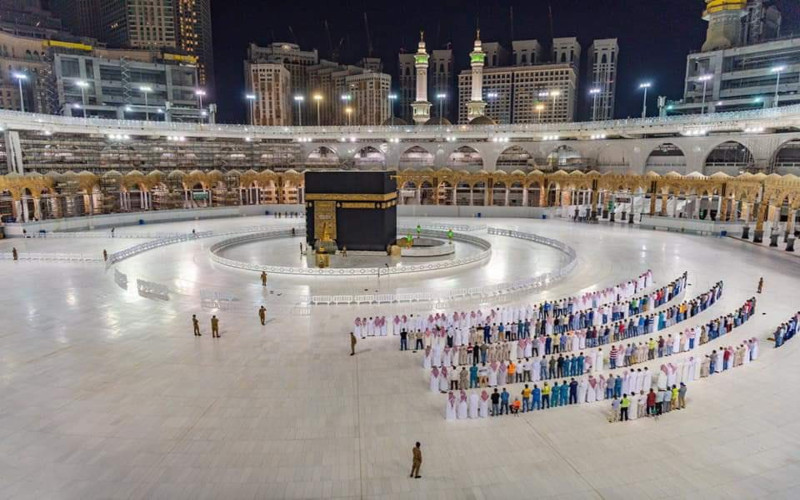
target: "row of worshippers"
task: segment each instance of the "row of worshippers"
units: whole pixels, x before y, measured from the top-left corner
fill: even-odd
[[[786,341],[791,340],[798,331],[798,326],[800,323],[800,311],[799,311],[786,322],[779,325],[774,334],[775,348],[781,347]]]
[[[714,350],[710,355],[706,355],[697,368],[698,358],[690,358],[690,372],[689,376],[680,381],[680,386],[675,385],[667,375],[667,384],[663,384],[661,375],[656,388],[651,388],[646,394],[644,390],[638,392],[626,393],[619,400],[616,389],[609,414],[609,422],[633,420],[640,418],[661,415],[672,410],[686,408],[686,384],[699,378],[705,378],[727,370],[748,364],[758,358],[758,341],[755,337],[744,341],[737,347],[729,346],[718,351]],[[662,364],[662,373],[666,367]]]
[[[433,366],[430,371],[429,384],[431,392],[445,392],[449,390],[494,387],[515,383],[534,382],[559,378],[581,376],[587,373],[601,374],[604,370],[605,362],[603,350],[599,349],[571,357],[555,356],[521,360],[517,364],[513,359],[503,360],[481,365],[474,364],[468,369],[464,366],[460,370],[452,364],[450,368]],[[711,336],[701,334],[701,344],[705,344],[706,339],[712,340],[728,333],[748,320],[754,314],[756,302],[755,298],[751,298],[733,313],[711,320],[700,327],[703,332],[711,332]],[[609,360],[609,369],[628,367],[654,359],[650,357],[652,338],[650,343],[640,343],[638,347],[629,345],[623,349],[612,348],[613,355]],[[658,357],[667,357],[694,349],[694,343],[682,341],[683,331],[675,338],[680,340],[677,344],[677,349],[663,350]],[[716,357],[734,354],[729,348],[719,353],[715,351],[710,358],[711,368],[723,366],[722,358],[718,364]],[[624,384],[628,376],[636,376],[637,372],[631,369],[631,374],[623,373],[617,393],[626,392]],[[749,353],[749,348],[745,344],[744,349]],[[647,375],[646,368],[643,376]]]
[[[476,346],[482,343],[489,344],[530,338],[530,324],[527,319],[525,323],[511,323],[508,329],[503,324],[473,328],[466,331],[459,329],[428,329],[424,332],[401,332],[400,350],[407,350],[409,337],[415,350],[435,346],[453,348]],[[594,327],[579,329],[574,334],[581,338],[570,339],[567,330],[555,334],[552,327],[535,328],[533,337],[538,338],[539,344],[544,343],[544,352],[535,342],[532,347],[536,356],[541,352],[547,354],[567,351],[567,344],[572,345],[574,350],[605,344],[610,341],[637,335],[643,332],[654,332],[659,318],[653,315],[636,318],[631,317],[627,323],[623,321],[601,328]],[[718,291],[716,286],[706,294],[689,303],[685,303],[666,311],[660,322],[663,327],[667,327],[688,316],[687,310],[693,315],[711,304],[721,292],[721,283]],[[666,300],[670,300],[680,294],[685,287],[687,275],[684,275],[656,292],[663,292]],[[474,352],[475,359],[485,360]]]
[[[529,324],[527,332],[531,332],[531,323],[539,319],[541,323],[548,318],[561,318],[582,310],[593,309],[630,299],[637,293],[652,285],[652,271],[648,270],[637,278],[599,291],[588,292],[580,296],[545,302],[535,305],[498,307],[485,314],[482,310],[453,312],[451,316],[442,312],[427,316],[410,314],[396,315],[393,320],[387,322],[385,317],[357,317],[354,322],[354,334],[359,337],[376,336],[391,334],[399,335],[401,331],[412,332],[439,329],[456,329],[467,330],[473,326],[491,323],[500,323],[504,325],[518,324],[527,320]],[[641,308],[641,304],[637,303],[637,307]]]
[[[599,331],[594,328],[549,335],[540,335],[535,338],[481,343],[480,332],[474,331],[470,334],[469,343],[451,349],[442,339],[441,332],[431,333],[427,331],[423,338],[424,353],[423,367],[429,369],[433,366],[475,365],[516,359],[519,365],[523,359],[571,352],[576,353],[581,350],[654,332],[656,323],[650,322],[651,327],[626,326],[624,322],[617,327],[607,327]],[[663,322],[663,327],[667,328],[696,315],[712,306],[722,294],[723,285],[720,281],[708,291],[690,301],[670,307],[676,312]],[[679,352],[693,348],[698,334],[702,335],[704,328],[699,330],[689,329],[673,338],[670,334],[666,340],[659,336],[658,342],[660,358],[664,351],[664,344],[668,344],[668,352]],[[617,351],[614,345],[609,360],[613,369],[617,366]],[[649,344],[657,342],[651,338]],[[401,337],[401,350],[404,341]],[[639,322],[645,317],[639,316]],[[632,348],[629,343],[626,349]]]
[[[449,420],[498,416],[511,413],[535,411],[564,406],[608,400],[612,401],[611,421],[634,419],[685,407],[686,385],[696,380],[755,361],[758,357],[758,339],[752,338],[746,340],[736,348],[730,347],[713,352],[702,359],[692,356],[673,363],[663,364],[655,375],[645,368],[615,376],[611,374],[607,380],[601,373],[596,377],[592,375],[565,380],[560,384],[556,380],[552,386],[546,380],[541,386],[525,384],[518,395],[513,398],[506,388],[486,390],[449,389],[445,409],[445,418]],[[729,358],[721,352],[731,353]],[[629,409],[622,413],[623,408]]]

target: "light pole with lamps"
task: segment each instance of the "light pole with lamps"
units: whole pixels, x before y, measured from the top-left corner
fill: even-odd
[[[245,95],[245,97],[249,102],[250,118],[250,123],[251,125],[255,125],[254,107],[256,98],[256,95],[253,93],[249,93]]]
[[[781,73],[785,71],[787,68],[785,65],[775,66],[775,67],[771,68],[771,72],[777,74],[776,84],[775,89],[775,94],[773,107],[778,107],[779,103],[779,89]]]
[[[18,72],[14,72],[13,77],[18,80],[20,98],[21,110],[24,114],[25,108],[24,97],[22,83],[23,81],[28,79],[28,76],[26,74]]]
[[[443,124],[443,115],[442,117],[443,109],[443,103],[446,98],[447,98],[447,94],[445,93],[439,93],[435,96],[439,102],[439,124]]]
[[[706,95],[707,89],[707,83],[712,79],[712,75],[707,74],[699,77],[698,80],[703,82],[702,100],[701,109],[701,115],[705,113]]]
[[[207,94],[205,90],[203,89],[195,89],[195,94],[198,99],[199,110],[200,110],[202,117],[203,105],[203,99]]]
[[[79,80],[75,83],[81,90],[81,101],[83,113],[83,118],[87,118],[86,107],[86,102],[85,91],[87,87],[88,89],[89,83],[83,80]]]
[[[317,126],[321,126],[320,104],[324,97],[320,94],[315,94],[314,93],[313,98],[316,103],[317,119]]]
[[[597,100],[599,93],[600,95],[601,89],[599,88],[593,88],[588,92],[592,95],[593,99],[592,110],[592,121],[596,121],[597,119]]]
[[[547,91],[540,91],[538,94],[539,99],[542,100],[546,99],[551,94]],[[539,110],[539,121],[541,124],[541,112],[544,108],[544,106],[542,103],[542,110]]]
[[[556,123],[556,100],[561,94],[560,90],[554,90],[549,92],[549,94],[553,99],[552,108],[553,122]]]
[[[146,121],[150,121],[149,120],[148,94],[153,91],[152,87],[148,86],[142,86],[138,89],[144,94],[145,102]]]
[[[648,89],[653,85],[649,82],[644,82],[646,83],[641,83],[639,86],[640,89],[644,89],[643,101],[643,105],[642,118],[646,118],[647,106],[647,93]]]
[[[345,108],[345,112],[347,116],[347,122],[348,126],[351,126],[351,117],[353,112],[353,108],[348,106],[348,107]]]
[[[541,116],[543,109],[544,111],[545,106],[544,104],[540,102],[535,105],[535,109],[537,113],[537,123],[541,123]]]
[[[304,101],[304,96],[300,95],[296,95],[295,94],[294,99],[297,105],[298,121],[298,126],[302,126],[302,119],[301,106]]]
[[[352,113],[352,108],[350,108],[349,104],[352,99],[352,95],[350,94],[342,94],[341,97],[341,101],[344,103],[345,107],[345,113],[347,116],[347,123],[349,127],[350,125],[350,113]],[[350,111],[347,110],[349,109]]]
[[[398,95],[391,92],[388,96],[389,104],[390,118],[391,122],[391,126],[394,126],[394,101],[398,100]]]

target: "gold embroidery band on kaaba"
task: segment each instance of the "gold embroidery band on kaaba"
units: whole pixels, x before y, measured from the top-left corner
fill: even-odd
[[[333,201],[374,202],[384,202],[393,200],[397,198],[397,192],[391,192],[393,193],[381,194],[337,194],[333,193],[329,194],[317,193],[307,193],[305,199],[309,201],[315,201],[319,200],[326,201]]]

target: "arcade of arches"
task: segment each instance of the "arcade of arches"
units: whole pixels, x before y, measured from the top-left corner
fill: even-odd
[[[546,207],[587,206],[597,208],[610,204],[639,203],[643,214],[728,221],[745,221],[784,220],[793,225],[800,207],[800,178],[790,174],[782,176],[746,173],[733,178],[721,172],[709,176],[648,173],[642,176],[558,171],[554,173],[486,171],[468,172],[445,169],[401,170],[397,176],[400,204],[512,207]],[[146,174],[136,171],[124,175],[114,170],[100,176],[88,172],[48,175],[32,174],[26,175],[10,174],[0,177],[0,212],[5,220],[27,221],[110,213],[242,205],[297,204],[304,203],[303,173],[291,170],[279,173],[268,171],[201,171],[188,172],[174,171],[168,174],[156,171]],[[673,208],[675,199],[682,202],[680,212]]]

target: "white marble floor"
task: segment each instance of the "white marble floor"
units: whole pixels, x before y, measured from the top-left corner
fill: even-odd
[[[270,290],[286,295],[283,302],[264,292],[256,276],[217,267],[207,259],[211,239],[154,250],[118,265],[127,274],[169,284],[174,291],[167,302],[143,298],[114,284],[113,272],[95,264],[0,261],[2,322],[0,344],[0,498],[498,498],[797,498],[800,493],[800,400],[796,397],[800,376],[800,340],[775,351],[765,341],[757,363],[690,385],[687,411],[674,412],[660,419],[608,425],[604,405],[583,405],[505,418],[450,422],[443,420],[444,396],[429,392],[418,355],[398,352],[395,338],[372,338],[359,343],[357,356],[350,357],[347,337],[352,317],[367,310],[392,314],[401,308],[322,307],[300,312],[290,307],[293,290],[378,287],[377,283],[316,284],[293,278],[270,278]],[[778,323],[800,308],[800,261],[795,257],[731,240],[553,221],[492,218],[491,225],[535,232],[566,242],[578,251],[579,265],[569,278],[527,300],[559,296],[614,283],[652,267],[659,282],[689,270],[689,298],[722,278],[726,289],[722,300],[695,322],[731,311],[753,294],[759,275],[767,282],[756,317],[733,335],[767,337]],[[468,286],[530,275],[554,258],[507,238],[495,237],[492,262],[454,274],[418,276],[379,285],[381,290]],[[137,243],[128,239],[0,240],[0,250],[101,253]],[[234,290],[243,307],[219,313],[223,338],[213,341],[207,331],[210,312],[200,309],[200,290]],[[265,223],[244,219],[152,225],[151,231],[197,231]],[[413,442],[423,442],[423,479],[408,479]],[[266,327],[259,326],[254,306],[263,300],[272,313]],[[192,337],[190,318],[194,312],[203,320],[204,337]],[[402,306],[420,312],[429,306]],[[136,226],[116,231],[141,232]]]

